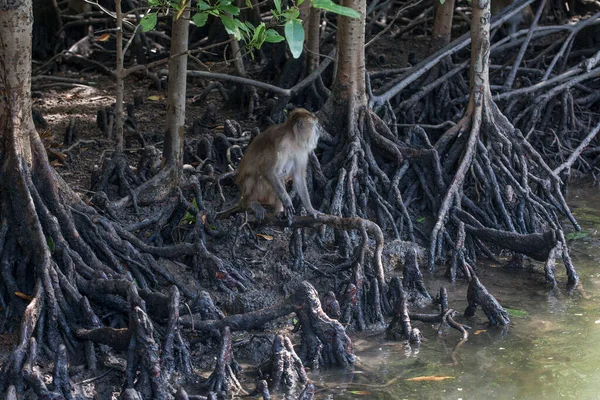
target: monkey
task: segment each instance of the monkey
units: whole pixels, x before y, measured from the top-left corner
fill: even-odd
[[[506,31],[508,36],[509,35],[516,33],[519,25],[524,24],[530,25],[533,21],[534,15],[530,5],[528,5],[518,13],[514,15],[505,22],[505,27],[508,27]],[[514,0],[491,0],[491,12],[492,16],[498,15],[507,7],[513,4]]]
[[[314,114],[303,108],[295,108],[284,123],[272,126],[255,137],[248,146],[242,158],[237,173],[236,182],[241,192],[240,202],[232,208],[217,214],[217,218],[224,219],[237,212],[243,211],[250,208],[259,220],[264,219],[266,210],[263,205],[273,206],[276,213],[284,213],[290,223],[294,212],[292,201],[284,185],[291,177],[295,189],[308,213],[314,218],[321,213],[315,210],[312,206],[306,183],[306,170],[310,154],[316,148],[320,133],[318,121]]]

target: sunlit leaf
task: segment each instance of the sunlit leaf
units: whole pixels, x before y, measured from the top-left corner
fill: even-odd
[[[441,5],[443,5],[445,2],[445,0],[439,0]]]
[[[304,39],[304,30],[300,20],[295,19],[288,21],[285,25],[285,36],[289,47],[293,57],[297,58],[301,55],[303,47]]]
[[[331,0],[314,0],[312,3],[313,7],[321,9],[335,13],[344,16],[352,18],[359,18],[362,16],[357,11],[351,8],[342,6],[336,4]]]
[[[228,34],[233,35],[238,41],[241,37],[241,35],[239,29],[236,25],[233,19],[225,15],[220,15],[220,19]]]
[[[450,379],[454,379],[454,377],[452,376],[421,376],[419,377],[409,378],[405,380],[408,381],[419,382],[428,381],[441,381]]]
[[[272,241],[273,240],[273,236],[268,235],[264,234],[256,234],[257,237],[264,239],[268,241]]]
[[[245,0],[245,5],[249,8],[253,8],[253,6],[251,2],[251,0]]]
[[[487,332],[487,330],[476,330],[474,333],[474,335],[479,335],[483,333]]]
[[[206,24],[208,17],[208,13],[196,13],[192,18],[193,23],[198,27],[202,27]]]
[[[160,0],[148,0],[148,5],[151,7],[155,7],[159,5],[160,4]]]
[[[347,392],[354,395],[371,395],[371,392],[367,391],[359,390],[354,390]]]
[[[101,42],[105,42],[109,40],[110,36],[110,34],[109,33],[105,33],[100,36],[100,37],[96,39],[96,41]]]
[[[149,13],[151,14],[147,14],[140,20],[140,24],[142,28],[142,32],[146,32],[150,31],[154,29],[157,23],[157,14],[155,13]]]
[[[159,101],[164,100],[165,97],[160,95],[152,95],[148,97],[148,100],[153,101]]]

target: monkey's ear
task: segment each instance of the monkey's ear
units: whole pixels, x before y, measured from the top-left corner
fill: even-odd
[[[297,132],[301,132],[304,128],[304,123],[303,119],[300,119],[296,122],[295,127]]]

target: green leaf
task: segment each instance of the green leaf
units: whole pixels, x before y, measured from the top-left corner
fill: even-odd
[[[303,0],[298,0],[297,2],[297,6],[299,6],[305,1]]]
[[[265,32],[265,39],[264,41],[268,43],[278,43],[286,39],[275,30],[274,29],[270,29]]]
[[[445,2],[445,0],[439,0],[441,5],[443,5]]]
[[[234,19],[234,22],[238,28],[242,30],[244,32],[250,33],[251,32],[251,28],[250,28],[243,22],[237,19]]]
[[[188,211],[187,210],[185,214],[182,218],[180,223],[183,224],[192,224],[196,222],[196,217],[193,215]],[[195,197],[193,201],[192,200],[192,204],[197,210],[198,208],[197,203]]]
[[[588,232],[583,231],[581,232],[572,232],[568,234],[567,234],[566,238],[569,240],[577,240],[586,238],[589,236]]]
[[[312,3],[313,7],[321,9],[335,13],[344,16],[352,18],[359,18],[362,16],[357,11],[351,8],[342,6],[336,4],[331,0],[314,0]]]
[[[288,20],[297,19],[299,15],[299,8],[295,8],[297,7],[286,10],[285,15],[286,20]]]
[[[50,236],[47,237],[47,242],[49,249],[50,253],[54,253],[55,249],[55,244],[52,237]]]
[[[155,13],[149,13],[151,14],[147,14],[140,20],[140,24],[142,28],[142,32],[146,32],[150,31],[154,29],[157,23],[157,14]]]
[[[202,11],[205,11],[211,8],[211,6],[205,2],[203,1],[199,1],[197,5],[198,9]]]
[[[416,221],[416,222],[420,223],[424,221],[425,219],[425,217],[419,217],[421,218],[417,218]]]
[[[155,7],[159,5],[160,4],[160,0],[148,0],[148,5],[151,7]]]
[[[527,311],[515,309],[507,308],[505,306],[504,310],[505,309],[509,315],[515,317],[520,318],[524,318],[528,316],[529,315]]]
[[[238,40],[242,37],[241,36],[239,29],[236,25],[233,19],[229,17],[224,15],[220,15],[220,18],[223,25],[228,33],[232,35]]]
[[[240,9],[238,7],[231,5],[223,5],[225,6],[221,6],[220,9],[227,13],[232,14],[230,15],[236,16],[240,13]]]
[[[245,0],[245,4],[248,8],[252,9],[250,8],[253,8],[253,4],[252,6],[251,0]]]
[[[196,13],[192,18],[193,23],[198,27],[202,27],[206,24],[208,17],[208,13]]]
[[[278,14],[282,13],[281,12],[281,0],[274,0],[274,4],[276,8]]]
[[[302,26],[301,21],[297,19],[293,19],[285,23],[285,27],[284,29],[287,42],[293,57],[297,59],[301,55],[303,47],[304,39],[304,30]]]

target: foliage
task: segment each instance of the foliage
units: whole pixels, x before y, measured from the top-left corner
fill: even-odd
[[[283,10],[281,0],[273,0],[275,9],[271,10],[272,20],[266,25],[263,21],[256,27],[248,21],[239,20],[240,8],[233,4],[233,0],[200,0],[192,8],[192,21],[196,26],[201,27],[207,23],[209,15],[218,18],[223,25],[228,34],[232,35],[236,40],[240,40],[246,43],[246,47],[252,57],[253,50],[259,49],[265,43],[276,43],[286,40],[293,57],[298,58],[302,52],[304,40],[304,32],[302,21],[298,18],[300,12],[299,7],[305,0],[298,0]],[[175,12],[178,19],[185,8],[189,6],[191,0],[148,0],[149,11],[143,17],[140,23],[143,33],[152,30],[156,27],[159,13]],[[339,15],[352,18],[359,18],[360,14],[351,8],[338,5],[331,0],[311,0],[311,7],[332,12]],[[245,0],[246,5],[249,9],[255,7],[250,0]],[[285,38],[278,32],[277,27],[284,27]]]

